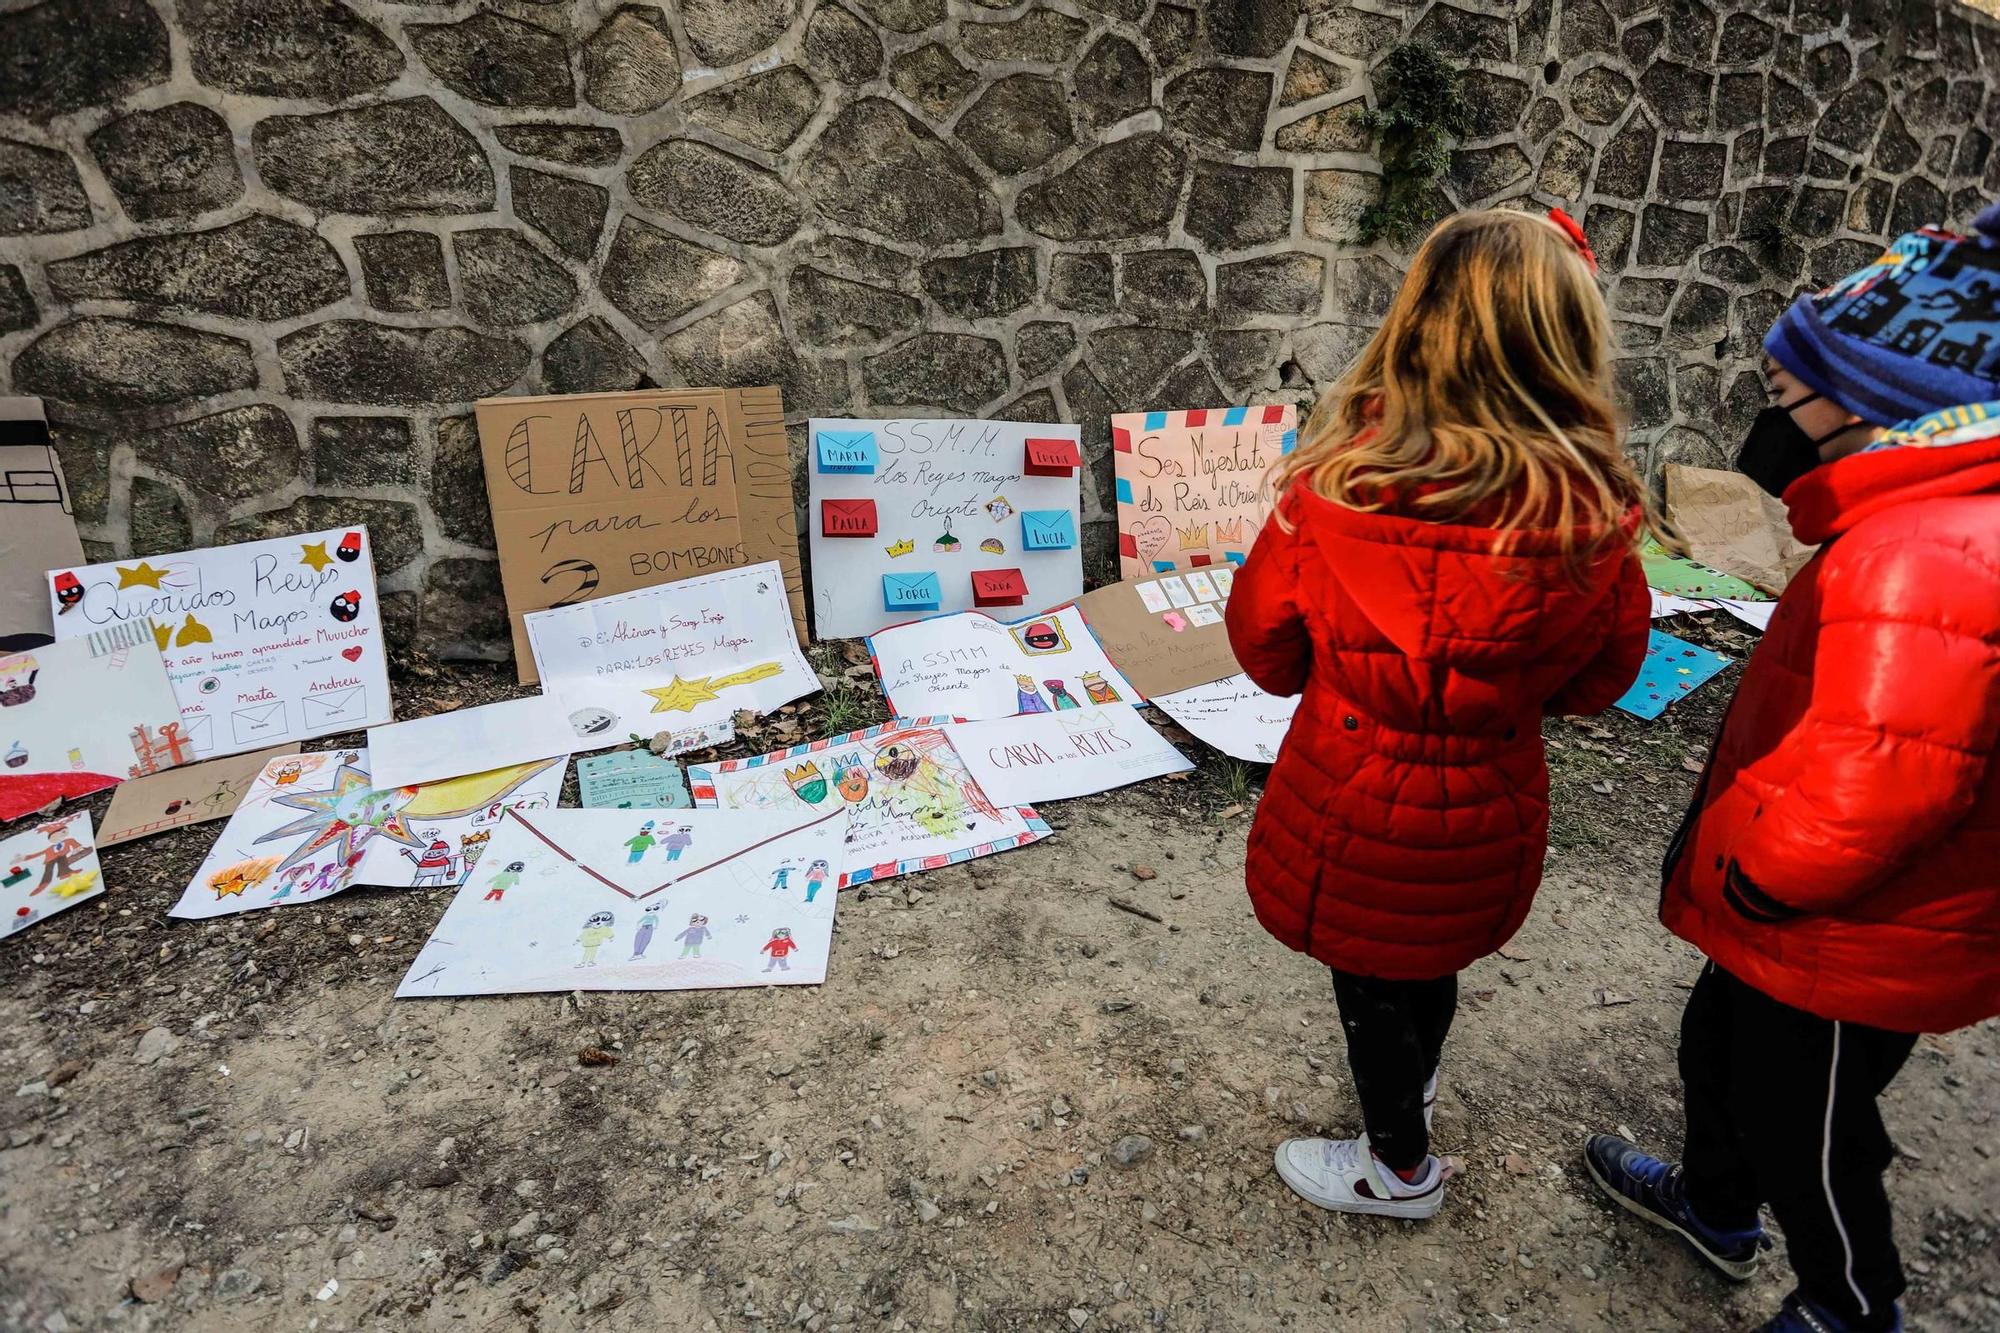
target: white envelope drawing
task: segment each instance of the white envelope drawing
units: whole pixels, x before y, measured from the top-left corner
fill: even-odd
[[[205,755],[214,751],[214,717],[206,714],[192,717],[182,714],[182,732],[189,740],[196,755]]]
[[[367,715],[366,705],[367,697],[365,687],[355,686],[348,689],[315,696],[307,696],[302,700],[304,723],[308,730],[316,732],[330,729],[341,724],[355,724],[364,721]]]
[[[236,743],[247,745],[284,734],[287,729],[287,717],[284,702],[278,701],[235,710],[230,714]]]

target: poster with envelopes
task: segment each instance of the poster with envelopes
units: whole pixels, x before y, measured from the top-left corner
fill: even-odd
[[[537,679],[523,618],[526,614],[738,566],[777,560],[798,633],[804,635],[803,592],[788,440],[778,388],[658,390],[485,399],[475,409],[502,581],[512,626],[517,673],[523,684]]]
[[[90,818],[87,812],[73,811],[69,814],[31,825],[0,842],[0,938],[9,937],[54,914],[101,894],[104,890]]]
[[[1131,579],[1142,575],[1244,562],[1268,514],[1269,504],[1263,489],[1264,474],[1296,444],[1297,409],[1289,404],[1118,414],[1111,418],[1121,577]]]
[[[200,760],[389,722],[392,709],[369,532],[358,525],[186,552],[50,571],[48,589],[58,641],[150,618],[166,662],[192,758]]]
[[[821,983],[825,979],[845,850],[842,811],[661,811],[588,809],[511,813],[501,822],[478,873],[457,893],[396,991],[397,998],[580,990],[678,990]]]
[[[809,531],[815,631],[820,638],[858,637],[913,619],[974,608],[1012,617],[1030,607],[1059,605],[1083,592],[1079,507],[1081,460],[1080,429],[1072,425],[953,419],[813,419],[808,431]]]

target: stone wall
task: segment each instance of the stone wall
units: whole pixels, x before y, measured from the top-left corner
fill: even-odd
[[[1308,398],[1355,350],[1397,286],[1401,254],[1352,239],[1378,170],[1349,114],[1370,99],[1369,68],[1397,41],[1427,38],[1466,66],[1478,118],[1446,184],[1450,204],[1564,204],[1585,220],[1608,280],[1638,452],[1714,464],[1761,404],[1757,337],[1797,288],[1864,262],[1886,234],[1925,221],[1964,221],[2000,188],[1992,141],[2000,111],[2000,27],[1947,0],[1458,0],[1210,0],[683,0],[665,5],[521,0],[0,0],[0,379],[48,399],[92,550],[131,555],[363,519],[374,527],[393,632],[434,652],[498,653],[505,638],[469,401],[502,392],[778,381],[794,416],[912,410],[1082,421],[1093,464],[1084,494],[1093,557],[1109,546],[1106,416],[1114,410]]]

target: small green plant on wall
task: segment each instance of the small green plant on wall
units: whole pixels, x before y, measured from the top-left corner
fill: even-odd
[[[1377,156],[1383,167],[1381,197],[1358,218],[1360,238],[1366,244],[1385,238],[1403,245],[1412,242],[1433,220],[1431,193],[1450,165],[1453,144],[1471,129],[1471,107],[1459,85],[1459,71],[1434,47],[1421,41],[1392,48],[1375,72],[1376,107],[1358,117],[1361,124],[1376,136]]]

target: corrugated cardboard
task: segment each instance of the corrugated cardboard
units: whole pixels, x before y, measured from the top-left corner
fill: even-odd
[[[778,390],[766,389],[694,389],[487,399],[475,408],[519,680],[532,683],[537,674],[521,617],[526,614],[774,558],[784,573],[795,622],[803,633],[803,584],[791,498],[790,470]]]
[[[1686,542],[1690,559],[1741,579],[1772,595],[1778,595],[1818,549],[1801,543],[1793,536],[1784,504],[1742,473],[1669,464],[1666,468],[1667,517]]]
[[[1220,616],[1207,625],[1197,624],[1181,608],[1172,609],[1185,627],[1176,632],[1164,613],[1149,610],[1136,590],[1141,583],[1157,583],[1160,576],[1106,585],[1083,595],[1075,603],[1112,662],[1147,700],[1214,681],[1241,672]],[[1217,613],[1224,604],[1214,603]]]
[[[109,846],[177,828],[223,818],[233,814],[247,790],[270,759],[295,751],[290,744],[264,750],[239,754],[170,769],[123,783],[115,791],[97,840],[99,846]]]

